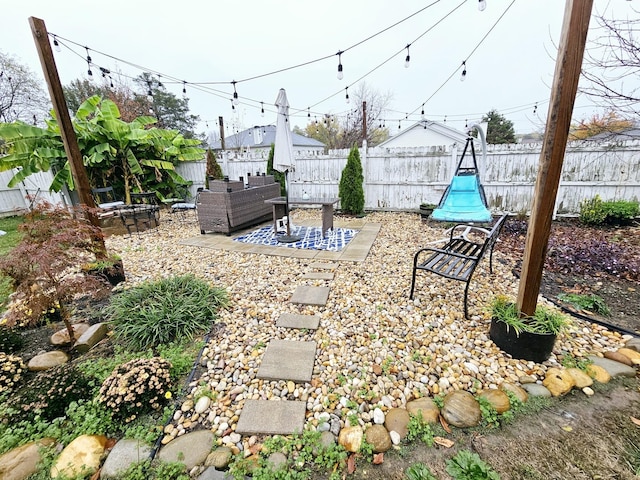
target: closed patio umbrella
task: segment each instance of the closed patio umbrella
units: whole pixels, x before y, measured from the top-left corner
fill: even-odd
[[[289,196],[288,174],[289,170],[293,171],[295,162],[293,151],[292,137],[289,119],[289,105],[285,89],[280,88],[275,104],[278,110],[277,115],[273,168],[284,173],[286,194],[285,199],[285,214],[287,217],[287,226],[286,235],[279,236],[278,240],[282,242],[294,242],[299,240],[299,237],[292,236],[290,231]]]

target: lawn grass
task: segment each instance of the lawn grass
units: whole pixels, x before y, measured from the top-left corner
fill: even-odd
[[[22,233],[18,230],[18,226],[23,222],[23,216],[13,216],[9,217],[0,218],[0,230],[1,230],[7,233],[0,236],[0,256],[6,256],[18,244],[22,237]],[[12,293],[13,289],[12,290],[10,279],[1,275],[0,276],[0,312],[5,310],[9,295]]]

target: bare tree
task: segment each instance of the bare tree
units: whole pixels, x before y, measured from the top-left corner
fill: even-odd
[[[388,130],[379,128],[379,120],[393,98],[390,92],[382,93],[368,86],[365,82],[361,82],[358,86],[351,94],[350,102],[353,106],[342,125],[342,136],[340,144],[340,148],[350,148],[355,144],[359,146],[364,138],[363,130],[365,111],[366,113],[366,138],[368,146],[374,146],[387,139],[389,135]]]
[[[19,120],[30,123],[42,123],[51,108],[49,98],[39,82],[34,72],[22,64],[14,57],[0,51],[0,122],[7,123]]]
[[[640,25],[640,12],[634,10],[636,14],[634,18],[619,19],[621,20],[606,18],[602,15],[595,16],[596,27],[592,29],[595,34],[593,39],[589,41],[585,54],[582,70],[582,76],[585,81],[579,90],[590,97],[601,106],[625,116],[637,116],[640,111],[640,83],[638,79],[638,72],[640,68],[640,41],[637,37]]]

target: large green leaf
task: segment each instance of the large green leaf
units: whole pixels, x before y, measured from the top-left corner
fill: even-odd
[[[133,152],[129,149],[126,152],[127,165],[128,164],[131,171],[134,175],[137,174],[143,174],[143,171],[136,157]]]
[[[161,160],[156,160],[147,159],[143,160],[139,160],[142,165],[157,168],[161,170],[175,170],[174,164],[170,162]]]
[[[76,118],[79,120],[86,120],[88,117],[96,112],[101,100],[101,96],[95,95],[90,97],[81,104],[76,113]]]
[[[59,172],[57,172],[51,184],[50,189],[58,193],[64,186],[66,183],[73,190],[74,184],[72,175],[71,175],[69,162],[67,161]]]

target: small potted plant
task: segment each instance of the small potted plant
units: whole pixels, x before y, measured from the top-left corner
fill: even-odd
[[[427,219],[432,213],[435,208],[437,208],[437,205],[429,203],[421,203],[419,209],[420,207],[420,212],[421,216],[423,219]]]
[[[515,303],[504,296],[497,296],[493,301],[490,307],[491,318],[490,337],[499,348],[514,358],[529,360],[540,363],[548,359],[553,349],[558,334],[560,334],[567,324],[566,316],[555,310],[541,305],[537,307],[534,316],[521,316]]]
[[[109,257],[97,259],[93,262],[82,265],[82,269],[85,273],[106,279],[111,285],[115,286],[126,280],[122,259],[117,254],[112,254],[108,256]]]

